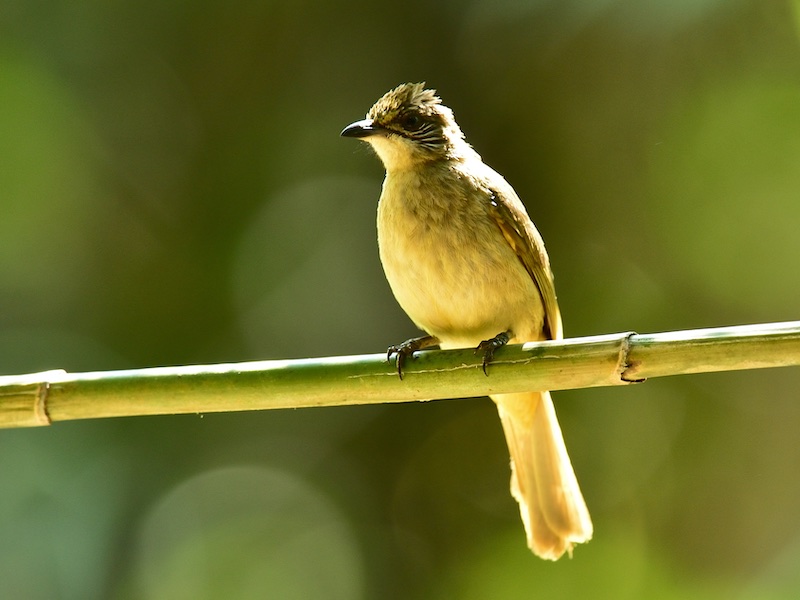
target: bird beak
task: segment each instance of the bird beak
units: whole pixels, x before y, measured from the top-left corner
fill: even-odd
[[[352,123],[343,129],[340,135],[343,137],[364,138],[375,134],[381,131],[381,128],[375,125],[372,119],[366,119]]]

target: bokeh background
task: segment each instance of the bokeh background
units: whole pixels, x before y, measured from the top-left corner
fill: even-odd
[[[516,187],[548,244],[568,336],[665,330],[800,319],[800,55],[798,3],[785,0],[527,0],[306,2],[281,0],[98,2],[5,0],[0,12],[0,374],[62,368],[74,371],[375,352],[417,333],[393,300],[376,255],[374,217],[383,172],[378,160],[361,144],[337,136],[385,91],[403,81],[425,81],[437,88],[477,150]],[[0,431],[0,597],[25,599],[324,598],[329,599],[682,598],[796,598],[800,592],[800,370],[789,369],[661,379],[631,388],[582,390],[555,394],[562,425],[596,527],[595,540],[554,565],[527,552],[516,506],[508,492],[508,457],[493,405],[486,398],[417,404],[71,422],[38,429]]]

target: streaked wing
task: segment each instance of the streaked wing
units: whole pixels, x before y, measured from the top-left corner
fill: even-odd
[[[541,295],[545,311],[545,332],[550,339],[559,339],[563,336],[561,318],[554,287],[553,277],[542,239],[516,196],[511,198],[499,191],[492,189],[490,213],[505,238],[537,286]]]

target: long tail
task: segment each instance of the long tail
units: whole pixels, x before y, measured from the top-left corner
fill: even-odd
[[[556,560],[566,552],[570,554],[574,544],[586,542],[592,538],[593,526],[570,461],[549,392],[492,395],[492,400],[496,403],[511,456],[511,493],[518,502],[530,549],[537,555],[545,559]]]

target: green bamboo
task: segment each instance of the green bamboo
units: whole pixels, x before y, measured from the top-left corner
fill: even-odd
[[[384,354],[291,360],[277,360],[198,366],[183,366],[72,374],[58,370],[19,376],[0,376],[0,427],[44,426],[55,421],[126,416],[216,412],[385,403],[469,397],[508,392],[569,389],[630,384],[654,377],[693,373],[800,365],[800,321],[794,322],[671,332],[645,335],[623,333],[508,346],[497,351],[485,377],[480,358],[472,350],[422,351],[406,362],[402,381]]]

